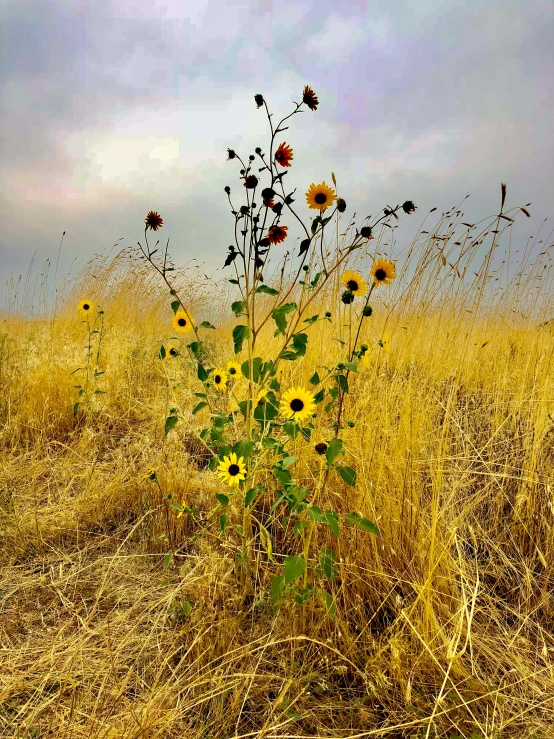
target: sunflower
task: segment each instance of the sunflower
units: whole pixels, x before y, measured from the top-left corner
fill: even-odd
[[[158,213],[154,211],[150,211],[147,215],[145,219],[146,230],[149,228],[154,231],[157,231],[159,227],[163,226],[163,220]]]
[[[303,101],[312,111],[316,110],[319,103],[317,96],[314,92],[310,87],[306,85],[303,91]]]
[[[279,145],[274,157],[277,163],[284,167],[291,167],[290,162],[293,158],[293,149],[284,142]]]
[[[293,387],[285,392],[280,403],[280,411],[282,415],[297,422],[300,422],[310,417],[315,411],[315,399],[312,393],[300,387],[295,388]]]
[[[287,231],[288,227],[284,226],[272,225],[269,229],[267,234],[267,238],[271,244],[275,244],[280,243],[286,239],[287,235]]]
[[[394,264],[386,259],[379,259],[374,264],[370,273],[373,275],[376,287],[380,284],[391,284],[391,281],[396,278],[396,270]]]
[[[362,297],[367,293],[367,283],[361,274],[355,271],[347,270],[342,275],[341,279],[345,288],[355,296]]]
[[[246,475],[246,467],[242,456],[237,459],[237,455],[233,452],[228,456],[224,456],[223,460],[218,467],[218,476],[222,478],[222,480],[228,483],[230,487],[238,486],[241,481],[245,479]]]
[[[327,186],[325,182],[320,183],[322,184],[316,185],[312,183],[306,195],[306,200],[310,209],[318,209],[322,211],[332,204],[336,198],[336,192]]]
[[[264,199],[263,204],[265,206],[269,208],[269,209],[273,209],[275,203],[273,198],[269,199]]]
[[[236,376],[240,374],[241,370],[240,364],[235,361],[231,360],[227,362],[226,369],[227,373],[231,378],[235,378]]]
[[[180,354],[177,348],[173,345],[169,345],[166,350],[166,357],[175,357],[179,355]]]
[[[175,314],[172,321],[172,325],[175,330],[182,333],[186,333],[192,329],[192,320],[186,311],[180,308]]]
[[[256,406],[260,405],[261,401],[263,401],[267,395],[269,391],[268,389],[261,389],[258,393],[255,400],[255,406]]]
[[[155,481],[157,477],[157,474],[155,468],[151,467],[149,467],[144,471],[143,475],[144,479],[151,481]]]
[[[218,390],[224,390],[227,384],[228,377],[226,371],[220,368],[215,368],[213,374],[213,381],[214,387]]]
[[[94,304],[89,300],[81,300],[78,306],[78,310],[85,316],[86,316],[94,310]]]

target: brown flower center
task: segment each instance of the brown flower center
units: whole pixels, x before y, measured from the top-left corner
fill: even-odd
[[[327,195],[321,192],[316,194],[314,199],[317,204],[324,204],[327,200]]]
[[[350,291],[353,292],[357,291],[359,289],[358,282],[352,279],[347,282],[347,286]]]
[[[240,470],[239,466],[236,464],[231,464],[228,469],[228,474],[232,476],[235,476],[239,474]]]
[[[293,412],[298,413],[296,412],[301,412],[304,408],[304,403],[301,399],[297,398],[294,398],[290,403],[290,407]]]
[[[384,280],[387,276],[387,274],[385,270],[381,268],[375,271],[375,278],[379,281],[380,281]]]
[[[173,348],[169,350],[171,351],[169,352],[171,356],[175,356],[177,354],[177,350]]]
[[[230,375],[235,375],[236,373],[236,368],[233,367],[228,370]]]
[[[83,306],[83,310],[88,310],[90,309],[90,305],[87,303],[86,302]]]
[[[217,374],[216,374],[214,378],[215,385],[216,384],[220,384],[222,380],[221,375]]]
[[[177,322],[179,326],[183,327],[187,325],[187,323],[186,319],[182,318],[179,318]]]

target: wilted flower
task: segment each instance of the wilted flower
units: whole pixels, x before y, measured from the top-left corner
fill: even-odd
[[[227,149],[228,153],[228,159],[233,159],[237,156],[236,155],[235,151],[229,148]]]
[[[403,210],[407,214],[414,212],[416,208],[412,201],[405,201],[402,206]]]
[[[258,178],[254,175],[249,175],[249,176],[245,178],[245,181],[244,186],[249,189],[253,189],[257,186],[258,182]]]
[[[310,87],[306,85],[303,91],[303,101],[312,111],[316,110],[319,103],[318,99],[315,93]]]
[[[361,228],[360,233],[363,238],[371,238],[372,232],[372,230],[370,226],[365,226]]]
[[[320,442],[315,445],[315,450],[317,454],[321,455],[325,454],[328,448],[328,444],[324,442]]]
[[[283,226],[274,225],[270,227],[267,236],[268,239],[271,244],[281,243],[287,237],[287,233],[288,226]]]
[[[344,199],[342,198],[338,198],[337,203],[337,210],[341,213],[345,212],[346,207],[346,203]]]
[[[256,94],[254,97],[258,110],[264,103],[264,99],[262,95],[260,94]]]
[[[279,146],[274,156],[275,160],[283,167],[291,167],[290,162],[293,158],[293,149],[284,142],[279,145]]]
[[[163,220],[157,212],[150,211],[145,218],[145,222],[146,228],[145,230],[149,228],[154,231],[157,231],[159,227],[163,226]]]

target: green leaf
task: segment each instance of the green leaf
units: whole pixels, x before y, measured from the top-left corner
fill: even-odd
[[[345,363],[345,367],[349,370],[353,372],[357,372],[358,370],[358,362],[356,361],[351,361],[353,362],[349,362]]]
[[[325,514],[325,521],[331,531],[337,538],[340,536],[340,532],[339,523],[337,515],[334,511],[327,511]]]
[[[315,521],[320,522],[326,522],[326,516],[321,512],[320,508],[314,505],[306,510],[306,514]]]
[[[170,415],[166,420],[164,430],[166,435],[173,429],[174,429],[177,424],[179,419],[176,415]]]
[[[229,502],[229,497],[221,493],[216,493],[215,496],[219,503],[223,506],[227,506]]]
[[[262,441],[262,445],[266,448],[271,449],[276,447],[279,446],[279,442],[275,439],[271,437],[264,437]]]
[[[255,357],[252,361],[252,380],[257,383],[259,381],[261,369],[263,363],[263,359],[259,357]],[[245,361],[241,366],[241,371],[243,375],[246,379],[250,379],[249,376],[249,362]]]
[[[259,534],[260,542],[262,546],[266,552],[269,560],[272,561],[272,544],[270,535],[266,528],[260,523],[260,530]]]
[[[276,335],[280,334],[285,335],[287,323],[286,315],[293,311],[297,308],[297,303],[289,303],[279,306],[272,311],[272,316],[274,319],[277,326]]]
[[[219,516],[220,529],[222,533],[224,533],[227,525],[228,519],[228,514],[223,514]]]
[[[353,486],[356,484],[356,472],[354,468],[347,466],[337,466],[336,468],[339,473],[341,477],[348,485]]]
[[[251,401],[247,400],[249,401],[241,401],[238,403],[240,411],[246,420],[247,416],[247,415],[250,411]]]
[[[318,404],[322,402],[324,398],[325,393],[325,389],[321,388],[319,392],[314,396],[314,400],[316,404]]]
[[[314,219],[311,226],[311,231],[312,235],[314,235],[318,227],[318,226],[321,222],[321,218],[322,217],[318,216],[314,218]]]
[[[73,415],[76,416],[80,406],[80,403],[78,402],[76,402],[73,407]]]
[[[254,487],[254,488],[249,489],[245,495],[244,500],[244,507],[246,508],[250,506],[256,497],[259,491],[258,488]]]
[[[318,592],[319,593],[324,602],[328,612],[331,617],[334,617],[336,614],[336,609],[333,598],[330,594],[323,590]]]
[[[298,356],[304,356],[306,353],[308,339],[308,335],[304,333],[300,333],[292,335],[292,341],[294,349]]]
[[[292,479],[291,474],[288,470],[284,470],[279,467],[275,466],[273,468],[274,475],[285,488],[291,485]]]
[[[293,529],[293,533],[296,537],[297,536],[308,526],[309,526],[309,522],[306,520],[297,520],[294,524]]]
[[[334,378],[338,386],[344,393],[348,393],[349,392],[348,381],[346,376],[341,374],[336,374]]]
[[[234,350],[235,354],[239,354],[242,349],[243,342],[249,337],[249,327],[246,325],[238,325],[233,328],[232,334],[234,345]]]
[[[335,439],[330,442],[326,451],[326,457],[328,465],[332,465],[338,455],[341,453],[342,449],[343,441],[340,439]]]
[[[259,286],[258,287],[255,292],[258,293],[264,293],[273,296],[279,295],[279,291],[266,285],[263,284]]]
[[[318,372],[316,371],[309,380],[310,384],[314,385],[318,385],[320,382],[320,378]]]
[[[282,593],[285,583],[285,576],[278,576],[273,579],[271,585],[271,601],[276,604],[281,598]]]
[[[308,324],[310,325],[314,323],[318,320],[319,316],[318,314],[317,314],[313,316],[304,320],[303,322]]]
[[[198,379],[202,382],[206,382],[208,379],[209,375],[208,371],[204,368],[202,364],[198,363],[197,371],[197,375]]]
[[[370,533],[378,535],[380,534],[378,527],[367,519],[355,512],[351,512],[345,516],[347,522],[351,524],[356,525],[363,530]]]
[[[335,551],[332,549],[324,548],[320,550],[319,557],[319,570],[318,574],[324,574],[329,580],[334,581],[337,575],[337,559]]]
[[[300,556],[286,556],[284,562],[284,583],[288,584],[301,577],[305,573],[306,565],[303,556],[299,555]]]
[[[255,445],[254,441],[247,439],[242,439],[233,446],[231,451],[237,455],[237,458],[242,457],[245,461],[252,455]]]
[[[200,328],[215,329],[215,325],[214,327],[210,322],[206,321],[204,321],[197,327]]]
[[[171,303],[171,307],[174,313],[175,313],[179,310],[181,306],[180,301],[176,300]]]
[[[248,315],[246,313],[247,301],[236,301],[231,304],[231,308],[237,317],[244,315]]]
[[[166,356],[166,351],[164,345],[161,345],[159,352],[159,358],[162,360],[164,360]]]
[[[298,435],[300,429],[297,423],[292,419],[288,419],[290,420],[285,421],[282,426],[283,430],[290,438],[295,439]]]
[[[286,457],[281,460],[281,465],[282,469],[286,469],[290,466],[297,462],[299,458],[294,456],[288,456],[290,457]]]
[[[165,557],[163,562],[163,566],[164,570],[167,570],[170,566],[173,560],[174,554],[173,552],[169,552]]]
[[[270,389],[276,392],[279,392],[281,388],[279,381],[275,378],[269,384]]]

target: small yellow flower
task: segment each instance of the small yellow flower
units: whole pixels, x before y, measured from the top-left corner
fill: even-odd
[[[268,389],[263,389],[258,392],[258,393],[255,399],[255,406],[259,405],[262,400],[266,397],[269,391]]]
[[[374,264],[371,271],[376,287],[380,284],[391,284],[391,281],[396,278],[396,272],[395,265],[387,259],[379,259]]]
[[[181,505],[181,510],[178,512],[177,517],[178,518],[182,517],[186,511],[186,505],[187,505],[185,501],[182,501],[180,505]]]
[[[213,374],[213,384],[215,389],[220,390],[224,390],[227,384],[227,379],[228,379],[226,371],[220,368],[215,368]]]
[[[312,183],[306,195],[306,200],[310,209],[317,209],[321,211],[332,205],[332,204],[336,199],[336,192],[323,182],[318,185]]]
[[[174,345],[168,345],[167,349],[166,350],[166,356],[167,358],[179,356],[180,352],[178,350]]]
[[[344,287],[357,297],[363,297],[367,291],[367,283],[361,274],[356,271],[347,270],[343,274],[341,278]]]
[[[94,311],[95,307],[91,300],[86,299],[81,301],[78,306],[78,309],[82,315],[88,317],[89,314]]]
[[[174,329],[178,332],[185,333],[192,329],[192,320],[186,311],[180,308],[175,314],[172,320],[172,325]]]
[[[238,486],[240,481],[244,480],[246,476],[246,467],[242,456],[237,459],[237,455],[231,452],[229,456],[224,456],[223,460],[218,467],[218,475],[223,481],[227,482],[230,487]]]
[[[287,418],[292,418],[295,422],[300,422],[310,417],[315,411],[315,397],[311,392],[299,387],[296,388],[292,387],[283,394],[280,404],[280,411],[281,415]]]
[[[144,479],[151,481],[152,481],[156,480],[157,474],[155,468],[151,467],[146,469],[143,475]]]
[[[231,360],[227,362],[226,368],[227,372],[231,379],[235,379],[239,376],[241,372],[241,368],[239,363],[235,361]]]

